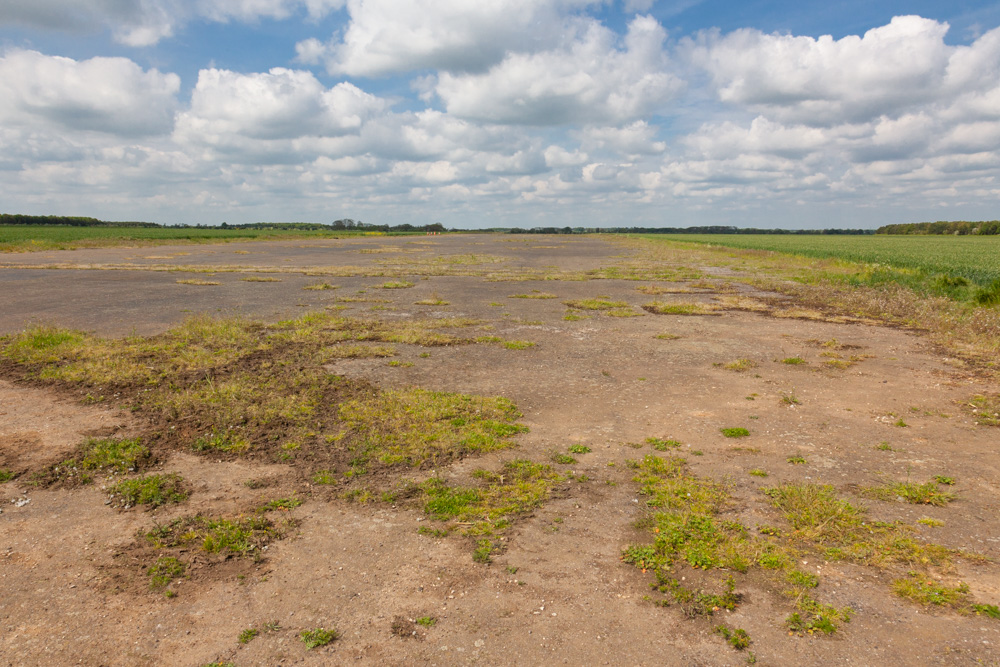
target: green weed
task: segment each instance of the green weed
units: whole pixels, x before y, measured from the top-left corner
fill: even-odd
[[[129,507],[144,505],[154,508],[170,503],[181,503],[189,497],[181,476],[174,474],[154,474],[132,479],[127,479],[112,485],[107,491],[113,505]]]
[[[715,627],[714,632],[719,635],[736,650],[740,651],[744,650],[750,646],[751,640],[748,634],[744,629],[740,628],[732,630],[724,625],[719,625]]]
[[[476,539],[474,558],[479,562],[488,562],[495,551],[503,546],[501,541],[495,538],[505,532],[516,518],[539,506],[548,498],[553,486],[563,479],[550,466],[523,460],[516,460],[505,463],[499,474],[480,469],[473,475],[483,482],[481,487],[451,487],[439,478],[431,478],[419,486],[423,496],[424,513],[438,521],[456,522],[452,525],[462,526],[462,534]]]
[[[241,631],[238,637],[239,643],[243,644],[247,644],[255,638],[260,634],[260,630],[255,628],[248,628]]]
[[[749,436],[750,432],[748,429],[740,427],[730,427],[728,428],[720,428],[720,432],[727,438],[740,438]]]
[[[330,630],[323,628],[316,628],[309,630],[303,630],[299,635],[307,650],[309,650],[327,645],[340,637],[338,631],[334,629]]]
[[[147,568],[147,574],[150,579],[150,588],[154,590],[162,589],[169,585],[172,581],[185,575],[186,565],[176,557],[164,556],[157,559],[152,565]]]
[[[218,451],[237,454],[247,452],[250,448],[250,444],[240,435],[230,430],[214,430],[196,439],[192,445],[192,449],[199,452],[214,451]]]
[[[261,549],[274,539],[280,539],[284,534],[283,529],[264,516],[241,516],[230,519],[226,518],[210,518],[199,515],[192,517],[177,519],[165,525],[159,525],[145,535],[146,540],[158,548],[187,548],[196,547],[207,553],[229,554],[246,558],[259,559]]]
[[[745,358],[741,358],[734,361],[723,364],[721,364],[723,368],[736,372],[745,372],[758,366],[757,362]]]

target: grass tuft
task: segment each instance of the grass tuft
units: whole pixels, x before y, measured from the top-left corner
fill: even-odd
[[[927,504],[937,506],[943,506],[955,499],[954,493],[940,489],[938,481],[932,481],[921,484],[906,482],[894,482],[882,486],[862,488],[862,493],[866,496],[886,501],[893,501],[899,499],[914,504]]]

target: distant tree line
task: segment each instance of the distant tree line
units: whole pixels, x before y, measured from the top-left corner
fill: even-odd
[[[51,225],[85,227],[140,227],[153,228],[162,226],[155,223],[147,222],[111,222],[89,217],[73,216],[57,216],[53,215],[43,216],[16,214],[0,214],[0,225]]]
[[[898,224],[887,225],[880,227],[876,230],[876,234],[909,235],[1000,235],[1000,220],[974,222],[966,221],[944,221]]]
[[[350,219],[341,219],[328,224],[301,222],[261,222],[238,224],[221,223],[218,227],[200,224],[194,225],[185,224],[165,225],[149,222],[121,222],[105,221],[91,217],[50,215],[44,216],[16,214],[0,214],[0,225],[35,225],[93,227],[125,227],[203,229],[266,230],[335,231],[351,230],[381,232],[442,232],[449,231],[440,223],[421,225],[404,224],[396,225],[376,225]]]
[[[733,226],[695,226],[686,228],[666,227],[597,227],[593,228],[575,227],[537,227],[529,229],[515,228],[495,228],[490,231],[502,231],[513,234],[572,234],[595,233],[638,234],[756,234],[785,235],[872,235],[874,230],[867,229],[843,229],[797,230],[749,228],[740,228]]]

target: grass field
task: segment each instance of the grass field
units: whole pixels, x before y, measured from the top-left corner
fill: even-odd
[[[362,235],[368,232],[250,229],[188,228],[136,228],[15,225],[0,225],[0,252],[27,252],[45,250],[138,245],[156,245],[170,243],[217,243],[221,242],[289,238],[331,238]]]
[[[1000,236],[889,236],[785,235],[681,235],[646,235],[651,239],[756,250],[766,250],[818,258],[830,258],[862,263],[865,267],[848,279],[863,284],[878,284],[896,282],[921,291],[950,296],[959,300],[991,301],[991,295],[1000,290]]]

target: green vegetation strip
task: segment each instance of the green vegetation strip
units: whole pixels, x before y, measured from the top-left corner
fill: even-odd
[[[961,300],[974,300],[983,303],[1000,303],[1000,236],[938,236],[908,235],[904,236],[800,235],[713,234],[703,235],[646,235],[658,241],[681,242],[754,250],[767,250],[819,258],[831,258],[863,263],[868,268],[846,279],[861,284],[875,285],[895,282],[924,291],[946,295]]]

